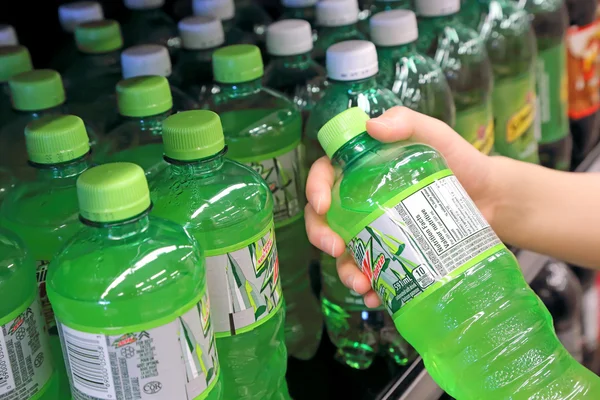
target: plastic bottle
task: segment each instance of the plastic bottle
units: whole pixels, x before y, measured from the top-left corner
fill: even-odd
[[[310,23],[313,28],[315,27],[316,17],[316,9],[315,5],[317,4],[318,0],[281,0],[282,8],[281,19],[301,19],[306,21]]]
[[[8,169],[0,167],[0,206],[8,193],[12,190],[17,182],[16,178],[13,175]]]
[[[61,398],[69,398],[69,387],[53,313],[47,295],[46,279],[50,263],[56,254],[79,228],[77,213],[76,189],[75,185],[77,177],[91,166],[89,155],[90,146],[83,121],[78,117],[70,115],[51,115],[32,122],[26,127],[25,136],[31,169],[36,173],[35,180],[20,183],[9,192],[0,209],[0,224],[17,234],[27,246],[37,265],[37,279],[43,314],[50,333],[50,342],[60,379]]]
[[[566,264],[553,260],[549,260],[531,283],[531,287],[540,298],[552,316],[557,337],[570,354],[579,362],[583,362],[583,346],[584,342],[581,311],[583,302],[581,285],[577,277]]]
[[[149,216],[151,205],[147,182],[141,167],[128,163],[111,163],[92,168],[80,176],[77,182],[77,193],[81,222],[79,231],[53,260],[48,276],[48,291],[56,316],[74,399],[120,399],[129,398],[152,399],[160,392],[160,398],[181,399],[221,399],[220,371],[210,318],[204,258],[197,243],[182,228],[173,223]]]
[[[564,0],[519,0],[518,5],[523,8],[531,15],[533,27],[537,37],[538,56],[537,60],[536,83],[538,106],[538,112],[539,146],[540,160],[543,166],[563,170],[569,170],[571,162],[572,140],[569,129],[568,110],[568,84],[565,37],[568,26],[568,17],[567,10]]]
[[[154,176],[167,165],[163,160],[163,149],[162,142],[163,122],[172,112],[173,104],[168,82],[163,76],[140,76],[121,81],[117,86],[117,101],[121,118],[119,122],[107,135],[107,140],[110,147],[110,153],[109,160],[114,161],[135,163],[143,168],[147,176]]]
[[[2,125],[8,124],[11,113],[12,106],[10,98],[10,90],[8,82],[12,77],[21,73],[29,71],[33,69],[30,53],[26,47],[18,45],[0,46],[0,119]]]
[[[598,142],[600,134],[600,118],[599,114],[600,104],[600,66],[598,57],[598,32],[600,28],[600,21],[596,15],[597,0],[568,0],[567,4],[571,27],[567,30],[566,43],[567,53],[568,87],[568,110],[570,121],[570,130],[573,136],[573,149],[571,167],[574,168],[582,162]]]
[[[124,4],[129,10],[129,16],[122,26],[123,35],[125,43],[125,47],[147,44],[154,44],[164,46],[168,48],[172,54],[178,50],[180,43],[178,36],[176,23],[162,10],[165,0],[124,0]]]
[[[173,74],[171,61],[168,50],[163,46],[155,45],[140,45],[131,47],[121,53],[121,62],[123,77],[125,79],[141,76],[163,76],[169,80],[174,110],[179,111],[194,109],[198,108],[198,104],[188,95],[175,84],[180,81],[179,77]]]
[[[251,33],[257,36],[261,42],[264,42],[264,37],[267,28],[273,21],[269,14],[266,12],[264,8],[255,3],[251,0],[235,0],[236,18],[236,25],[245,32]]]
[[[348,248],[392,317],[399,332],[420,354],[430,375],[451,397],[460,399],[517,398],[598,398],[600,394],[600,378],[577,363],[560,343],[555,335],[550,314],[526,283],[514,256],[501,242],[447,166],[443,157],[435,150],[425,145],[411,142],[380,143],[367,134],[365,124],[369,117],[357,107],[338,115],[320,130],[319,139],[337,171],[332,193],[332,204],[327,216],[328,223],[348,244]]]
[[[58,382],[54,362],[51,356],[48,334],[41,308],[35,281],[35,265],[31,256],[17,236],[7,230],[0,228],[0,334],[2,357],[2,388],[0,394],[7,399],[25,399],[54,400],[58,398]]]
[[[291,101],[279,93],[262,87],[263,66],[258,48],[251,45],[234,45],[217,50],[213,56],[213,72],[219,88],[204,106],[220,115],[230,158],[248,165],[259,173],[267,183],[274,196],[274,218],[278,244],[278,256],[282,270],[282,286],[290,312],[287,316],[286,339],[289,353],[296,356],[316,351],[320,337],[321,326],[317,304],[309,289],[303,292],[297,293],[302,288],[301,283],[308,278],[308,267],[310,260],[310,245],[305,235],[302,218],[304,205],[304,172],[302,168],[303,150],[301,146],[301,116]],[[293,303],[302,295],[303,304],[298,306],[314,309],[314,320],[303,321],[306,325],[301,335],[295,334],[291,327],[298,323],[298,314],[293,313]],[[255,387],[250,397],[255,396],[267,387],[284,389],[285,360],[279,359],[282,364],[279,375],[275,375],[270,382],[265,382],[263,388]],[[283,328],[283,320],[271,328],[272,333]],[[281,260],[294,260],[286,264]]]
[[[364,34],[369,34],[370,30],[370,18],[377,14],[382,12],[401,9],[406,10],[414,10],[414,0],[373,0],[366,8],[366,17],[362,19],[359,23],[359,27]]]
[[[307,21],[295,19],[297,20],[283,20],[270,25],[267,31],[266,38],[267,53],[271,56],[271,60],[265,71],[264,81],[266,86],[277,90],[287,95],[302,112],[304,122],[324,89],[326,73],[325,69],[314,61],[311,54],[313,47],[312,34],[310,25]]]
[[[244,32],[237,26],[235,17],[236,13],[235,4],[233,0],[193,0],[193,5],[194,15],[209,17],[213,17],[221,20],[224,32],[225,32],[225,44],[230,45],[244,43],[256,43],[256,38],[252,35]]]
[[[307,120],[304,133],[306,152],[306,166],[309,166],[320,157],[324,155],[322,148],[317,139],[317,133],[326,122],[345,109],[356,106],[360,107],[372,117],[378,116],[388,109],[402,104],[400,100],[388,89],[382,86],[377,82],[378,64],[376,48],[371,42],[363,41],[347,41],[331,46],[327,52],[327,70],[328,84],[323,97],[317,102]]]
[[[7,168],[20,180],[31,178],[33,170],[28,166],[28,159],[25,140],[23,133],[28,123],[49,115],[64,115],[71,111],[70,105],[66,103],[66,98],[60,75],[54,70],[32,70],[12,77],[9,82],[12,104],[11,114],[7,119],[7,123],[0,127],[0,166]],[[105,148],[99,142],[94,130],[95,127],[86,121],[86,129],[90,138],[90,144],[94,150],[94,160],[101,160],[105,155]]]
[[[495,133],[494,151],[502,155],[523,161],[540,164],[535,128],[536,98],[535,90],[536,56],[537,52],[535,35],[527,14],[512,0],[479,0],[475,2],[466,2],[461,8],[461,15],[463,22],[478,31],[487,48],[494,75],[494,84],[492,94]]]
[[[223,377],[225,398],[246,399],[275,398],[282,384],[279,367],[285,371],[285,349],[281,327],[283,323],[283,301],[279,276],[279,267],[273,221],[273,199],[269,189],[258,173],[247,167],[224,157],[226,152],[220,120],[214,112],[195,110],[176,114],[165,121],[163,140],[168,167],[150,182],[154,204],[153,214],[184,226],[189,234],[198,240],[206,255],[207,280],[211,302],[211,314]]]
[[[62,72],[78,57],[79,51],[73,37],[75,29],[79,24],[89,22],[103,20],[104,16],[103,8],[99,2],[93,1],[78,1],[64,4],[58,6],[58,17],[63,33],[62,45],[57,49],[51,61],[51,67],[56,70]]]
[[[460,22],[460,0],[416,0],[419,29],[418,50],[431,56],[440,66],[444,72],[453,94],[456,108],[456,117],[455,130],[482,153],[489,154],[493,147],[494,139],[494,131],[492,107],[492,99],[493,73],[485,46],[477,32]]]
[[[0,46],[14,46],[19,45],[18,37],[16,31],[13,26],[6,24],[0,24]]]
[[[357,0],[323,0],[316,3],[316,23],[318,32],[317,39],[314,44],[313,55],[315,60],[322,65],[325,65],[326,57],[326,52],[330,46],[343,41],[356,40],[365,40],[366,36],[358,30],[358,16],[359,10]]]
[[[418,30],[416,16],[412,11],[404,10],[393,10],[375,14],[370,20],[371,31],[370,36],[377,49],[379,64],[378,80],[381,85],[391,90],[402,102],[406,106],[414,110],[446,122],[449,126],[453,127],[455,123],[455,107],[451,91],[443,72],[433,59],[417,51],[416,44],[418,37]]]
[[[178,25],[182,44],[182,48],[178,55],[177,61],[174,67],[174,75],[178,77],[178,85],[184,89],[195,101],[202,102],[209,93],[212,86],[213,79],[212,70],[212,53],[224,44],[225,40],[224,33],[221,21],[213,17],[193,16],[182,19]]]

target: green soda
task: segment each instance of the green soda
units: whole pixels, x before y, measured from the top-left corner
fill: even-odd
[[[404,10],[394,10],[378,13],[370,19],[371,39],[377,48],[379,63],[378,81],[382,86],[387,88],[397,95],[404,105],[416,111],[433,117],[446,122],[449,126],[453,127],[455,123],[455,109],[453,97],[445,76],[442,70],[433,59],[417,51],[416,44],[418,37],[418,29],[416,17],[412,11]]]
[[[480,0],[467,2],[461,7],[461,15],[463,22],[478,31],[487,48],[494,76],[494,85],[492,93],[492,100],[495,123],[494,151],[500,154],[518,160],[539,164],[538,148],[535,133],[535,122],[536,106],[535,83],[536,56],[537,52],[535,34],[526,12],[519,8],[513,0]]]
[[[463,399],[536,398],[542,399],[595,398],[600,397],[600,379],[575,361],[557,339],[550,314],[525,281],[515,258],[498,238],[437,151],[425,145],[411,142],[382,143],[367,135],[365,125],[369,118],[361,109],[353,108],[335,117],[319,133],[319,138],[337,171],[332,193],[332,204],[327,216],[329,224],[348,244],[348,249],[391,315],[399,332],[421,355],[431,376],[451,397]]]
[[[2,121],[2,125],[6,125],[11,115],[12,106],[10,96],[10,89],[7,82],[14,76],[24,72],[31,71],[33,68],[30,53],[26,47],[18,45],[4,45],[0,47],[0,121]]]
[[[287,264],[281,261],[283,290],[289,304],[294,303],[298,297],[291,297],[295,290],[300,287],[300,282],[293,280],[301,270],[301,280],[307,280],[310,257],[310,245],[303,230],[304,188],[304,173],[302,169],[303,151],[301,144],[301,115],[292,102],[279,93],[262,86],[263,66],[258,47],[250,45],[236,45],[217,50],[213,56],[213,70],[218,89],[204,106],[220,115],[230,158],[249,166],[261,175],[273,193],[275,226],[278,239],[278,259],[294,260]],[[286,329],[286,341],[289,353],[295,355],[315,352],[320,336],[321,327],[316,300],[308,290],[299,307],[312,307],[315,321],[304,321],[306,328],[297,335],[291,328],[298,320],[293,313],[288,314]],[[249,391],[249,398],[254,398],[264,390],[287,392],[284,379],[286,359],[283,343],[278,343],[278,349],[272,348],[272,352],[279,351],[277,372],[267,381]],[[274,322],[260,334],[264,341],[263,335],[278,336],[283,328],[283,307],[270,319]],[[253,375],[259,380],[259,371],[247,372],[244,380],[250,382]],[[242,346],[236,346],[236,351],[241,351]],[[294,232],[302,232],[298,237]],[[314,335],[304,335],[308,331]],[[290,311],[295,309],[288,304]],[[310,344],[302,343],[306,339]],[[239,393],[246,389],[240,388]]]
[[[252,399],[283,398],[285,386],[281,372],[285,372],[285,349],[283,341],[283,302],[279,272],[279,264],[273,222],[273,198],[267,185],[257,172],[248,167],[223,157],[226,152],[223,133],[219,117],[211,111],[189,111],[174,115],[165,121],[164,136],[165,158],[170,165],[151,182],[154,214],[182,225],[198,241],[205,252],[212,321],[223,374],[224,399]]]
[[[82,119],[71,115],[45,116],[29,124],[25,131],[26,144],[31,166],[36,174],[35,180],[18,184],[8,194],[0,209],[0,224],[17,234],[27,246],[37,265],[37,279],[43,315],[50,332],[50,343],[60,377],[61,395],[67,396],[68,384],[53,313],[46,291],[46,280],[49,262],[79,228],[77,213],[76,182],[78,176],[90,167],[88,138]]]
[[[81,223],[78,231],[51,263],[47,284],[48,294],[54,309],[74,400],[91,400],[136,398],[144,400],[159,398],[200,400],[220,400],[222,396],[219,364],[210,316],[204,259],[197,242],[176,224],[149,216],[151,204],[147,182],[142,168],[132,163],[111,163],[92,168],[81,175],[77,181],[77,193]]]
[[[9,170],[0,167],[0,207],[8,192],[13,189],[17,182],[16,178],[11,174]]]
[[[178,37],[176,24],[170,16],[162,10],[165,0],[124,0],[124,4],[129,11],[128,17],[123,24],[123,35],[125,42],[125,47],[146,44],[155,44],[167,47],[172,54],[179,48],[180,42]]]
[[[370,19],[377,14],[383,12],[394,10],[414,10],[414,0],[375,0],[366,8],[367,16],[359,22],[359,27],[364,34],[369,34],[370,30]]]
[[[234,1],[236,12],[236,23],[239,28],[246,32],[249,32],[254,34],[261,39],[263,39],[266,32],[267,26],[273,22],[272,19],[265,9],[251,0],[236,0]]]
[[[193,7],[194,15],[217,18],[217,19],[221,20],[225,36],[225,41],[227,45],[246,43],[252,44],[256,42],[256,37],[253,35],[243,31],[236,25],[236,10],[234,0],[193,0]]]
[[[320,157],[324,155],[322,148],[317,139],[318,132],[325,123],[339,113],[351,107],[359,106],[372,117],[379,116],[392,107],[402,105],[402,103],[392,91],[384,87],[377,82],[378,68],[377,52],[373,43],[365,41],[348,41],[332,45],[327,52],[327,72],[328,84],[323,96],[314,107],[307,120],[304,132],[307,155],[306,165],[309,166]]]
[[[417,44],[419,50],[431,56],[440,66],[444,72],[453,94],[456,110],[455,130],[482,153],[489,154],[493,148],[494,138],[494,128],[492,106],[493,73],[484,42],[480,38],[477,32],[461,22],[460,13],[460,0],[416,0],[416,8],[419,25],[419,38]]]
[[[178,55],[177,61],[174,67],[174,75],[178,80],[177,84],[196,101],[202,102],[210,92],[213,80],[212,67],[212,53],[224,44],[225,40],[224,33],[221,21],[213,17],[193,16],[182,19],[178,25],[182,46],[181,50]]]
[[[173,108],[177,111],[189,110],[198,108],[197,102],[195,101],[181,89],[176,85],[181,79],[173,73],[171,59],[168,51],[166,47],[158,45],[140,45],[131,47],[121,53],[121,62],[123,77],[125,79],[143,76],[162,76],[168,79],[173,103]]]
[[[38,295],[37,286],[35,282],[35,264],[31,256],[17,236],[7,230],[0,228],[0,350],[2,369],[2,387],[0,387],[0,396],[7,399],[22,400],[58,400],[58,382],[56,370],[52,360],[48,334]]]
[[[569,170],[571,161],[571,152],[573,144],[569,127],[568,110],[568,92],[567,51],[565,45],[565,38],[569,23],[567,8],[564,0],[522,0],[517,3],[531,15],[533,28],[537,37],[537,48],[538,52],[536,74],[538,108],[539,150],[541,164],[548,167],[563,170]]]
[[[323,0],[316,3],[316,22],[318,33],[314,46],[313,53],[314,58],[320,65],[325,65],[326,59],[326,53],[329,47],[339,42],[353,40],[366,40],[366,35],[359,31],[357,23],[359,11],[357,0]]]
[[[161,76],[141,76],[123,80],[117,84],[117,100],[121,121],[106,135],[110,153],[109,160],[115,162],[131,162],[141,166],[148,176],[154,175],[164,168],[162,138],[163,122],[172,112],[173,104],[169,85],[167,79]]]
[[[290,19],[299,19],[304,20],[310,23],[313,28],[315,26],[316,18],[316,8],[317,0],[281,0],[282,8],[281,20]]]
[[[10,115],[0,127],[0,166],[7,168],[20,180],[32,179],[34,170],[28,166],[28,160],[25,137],[23,133],[27,124],[31,122],[47,116],[55,116],[69,114],[72,110],[71,105],[66,103],[66,98],[61,76],[54,70],[32,70],[12,77],[8,82],[12,104],[12,109]],[[94,158],[99,160],[106,154],[102,143],[99,143],[93,125],[86,122],[86,127],[90,140],[90,144],[94,150]]]
[[[303,120],[305,120],[324,90],[326,73],[325,69],[314,61],[311,54],[313,48],[312,33],[310,25],[307,21],[297,19],[293,20],[283,20],[270,25],[267,31],[266,40],[267,51],[272,58],[266,69],[264,80],[267,87],[275,89],[287,95],[302,112]]]

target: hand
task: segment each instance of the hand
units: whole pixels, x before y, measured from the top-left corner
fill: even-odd
[[[493,158],[481,154],[470,144],[443,122],[403,107],[394,107],[382,115],[367,122],[367,130],[370,135],[381,142],[392,142],[407,140],[426,144],[438,150],[445,158],[449,166],[488,221],[492,222],[497,201],[495,180],[492,173]],[[368,307],[375,307],[380,304],[380,300],[371,288],[370,282],[360,271],[352,258],[345,250],[345,244],[340,236],[329,228],[325,215],[329,209],[331,201],[331,190],[335,180],[334,169],[327,157],[322,157],[313,164],[309,173],[306,190],[308,202],[305,211],[305,218],[307,233],[312,244],[331,256],[336,257],[338,274],[344,285],[363,295],[365,303]]]

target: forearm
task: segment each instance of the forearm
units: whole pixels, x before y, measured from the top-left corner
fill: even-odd
[[[502,240],[514,246],[549,255],[568,262],[600,269],[600,174],[590,173],[569,173],[557,171],[500,157],[492,157],[492,187],[496,200],[491,224]]]

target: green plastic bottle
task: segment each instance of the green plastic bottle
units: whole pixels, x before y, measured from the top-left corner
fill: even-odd
[[[163,157],[162,134],[163,128],[162,123],[172,112],[173,104],[168,81],[163,76],[141,76],[123,80],[117,84],[117,102],[121,118],[119,122],[107,135],[107,141],[109,148],[109,160],[115,162],[132,162],[142,167],[147,176],[153,176],[166,166]]]
[[[416,16],[412,11],[404,10],[393,10],[378,13],[370,19],[370,36],[377,49],[379,64],[378,81],[382,86],[387,88],[397,95],[404,105],[414,110],[446,122],[449,126],[454,127],[455,121],[455,109],[453,97],[445,76],[442,70],[433,59],[417,51],[416,44],[418,37],[418,30]]]
[[[0,206],[8,193],[13,189],[17,182],[16,178],[14,177],[8,169],[0,167]]]
[[[68,382],[60,349],[60,344],[53,314],[46,291],[46,280],[49,262],[79,228],[77,213],[76,180],[79,175],[90,167],[89,153],[90,147],[84,124],[80,118],[71,115],[45,116],[29,124],[25,131],[26,143],[31,167],[36,175],[34,180],[17,184],[8,194],[0,209],[0,224],[14,232],[23,240],[37,264],[37,278],[43,314],[50,333],[50,343],[60,377],[61,395],[68,395]]]
[[[512,0],[480,0],[463,3],[461,7],[461,17],[464,23],[478,31],[487,48],[494,75],[494,84],[492,94],[495,133],[494,144],[495,152],[515,159],[539,164],[539,159],[535,125],[536,104],[535,85],[536,56],[537,52],[535,33],[529,20],[529,16]]]
[[[539,149],[541,164],[548,167],[563,170],[569,170],[571,161],[572,139],[569,128],[568,107],[567,51],[565,47],[565,38],[569,23],[567,8],[564,0],[519,0],[518,5],[526,10],[531,15],[533,28],[537,37],[537,46],[538,52],[536,73],[538,100]]]
[[[150,216],[151,202],[147,183],[142,168],[132,163],[111,163],[92,168],[81,175],[77,181],[77,195],[81,220],[78,231],[50,264],[47,288],[55,313],[74,399],[91,400],[137,398],[144,400],[153,399],[160,393],[160,398],[200,400],[222,400],[219,362],[210,317],[204,257],[196,241],[181,227],[173,223]]]
[[[35,282],[35,263],[19,238],[10,231],[0,228],[0,353],[2,357],[2,387],[0,387],[0,395],[6,399],[25,400],[58,400],[58,383],[57,374],[51,354],[48,334],[38,295],[37,286]]]
[[[357,0],[323,0],[316,3],[316,22],[318,34],[317,39],[314,44],[313,55],[315,60],[322,65],[325,65],[326,59],[326,53],[329,47],[339,42],[353,40],[366,40],[366,35],[359,31],[357,23],[359,10]]]
[[[5,46],[0,46],[0,120],[2,125],[8,124],[11,113],[12,106],[10,96],[10,90],[8,82],[12,77],[23,72],[31,71],[33,68],[30,53],[26,47],[18,45],[9,45]]]
[[[71,105],[66,103],[66,98],[60,74],[52,70],[32,70],[12,77],[9,81],[9,86],[12,104],[11,114],[7,119],[5,124],[0,125],[0,166],[7,168],[20,180],[26,180],[32,178],[34,170],[28,166],[28,160],[25,137],[23,133],[28,123],[50,115],[62,115],[70,113],[77,114],[77,112],[73,112]],[[94,160],[101,160],[105,155],[106,151],[103,145],[99,141],[95,130],[96,126],[85,121],[90,143],[94,151]]]
[[[279,264],[273,224],[273,198],[268,187],[257,172],[248,167],[223,157],[226,152],[223,133],[219,117],[211,111],[188,111],[169,117],[164,124],[164,136],[165,158],[170,165],[151,182],[152,195],[154,202],[153,215],[179,223],[198,241],[205,252],[212,321],[215,332],[220,364],[223,372],[224,398],[239,399],[277,398],[283,386],[278,368],[285,370],[285,351],[281,327],[283,323],[283,301],[279,276]]]
[[[460,0],[415,0],[419,26],[419,38],[417,44],[418,50],[431,56],[440,66],[444,72],[453,94],[456,110],[455,130],[484,154],[489,154],[493,148],[494,138],[494,130],[492,104],[493,73],[484,42],[479,37],[478,33],[461,22],[460,13]]]
[[[239,28],[246,32],[252,33],[257,36],[263,42],[267,27],[273,22],[272,19],[265,9],[251,0],[234,0],[236,12],[236,23]]]
[[[348,248],[392,317],[399,332],[421,355],[431,376],[451,396],[458,399],[536,398],[542,399],[595,398],[600,397],[600,379],[575,361],[557,339],[550,314],[525,281],[515,258],[500,241],[452,173],[439,153],[426,145],[408,142],[382,143],[367,135],[365,125],[369,117],[357,107],[344,112],[326,124],[319,133],[319,139],[337,171],[332,193],[332,204],[327,216],[328,223],[348,244]]]
[[[128,16],[123,24],[123,35],[125,42],[125,47],[147,44],[155,44],[167,47],[172,54],[178,50],[180,43],[177,33],[177,28],[176,24],[170,16],[162,10],[166,0],[124,0],[124,5],[129,11]]]
[[[327,70],[328,84],[323,96],[317,103],[310,114],[306,123],[304,133],[306,152],[306,165],[309,166],[320,157],[324,155],[323,150],[317,139],[318,132],[325,123],[343,110],[356,106],[360,107],[372,117],[378,116],[392,107],[403,104],[393,92],[379,84],[377,80],[378,68],[377,52],[373,43],[365,41],[347,41],[331,46],[327,52]]]
[[[131,47],[121,53],[121,62],[123,77],[125,79],[142,76],[162,76],[168,79],[173,103],[173,107],[176,112],[199,108],[198,103],[194,100],[180,88],[176,85],[181,79],[173,73],[171,59],[167,50],[164,46],[154,45],[140,45]]]
[[[308,279],[308,268],[310,260],[310,246],[303,228],[304,191],[303,150],[301,146],[301,116],[293,103],[281,94],[262,86],[263,66],[258,48],[251,45],[236,45],[217,50],[213,56],[213,72],[219,88],[204,106],[220,115],[229,152],[229,157],[254,169],[264,178],[273,194],[275,227],[278,240],[278,255],[282,269],[282,285],[289,311],[286,328],[286,341],[289,353],[297,356],[314,352],[318,346],[321,328],[316,300],[309,291],[304,291],[302,303],[298,307],[312,307],[315,320],[304,321],[306,327],[297,334],[289,328],[298,322],[293,306],[299,295],[294,291],[302,289],[301,282]],[[285,357],[277,359],[280,364],[279,371],[269,382],[263,382],[247,394],[252,398],[266,388],[288,392],[284,382],[285,366]],[[278,315],[276,321],[270,329],[272,336],[283,329],[283,322]],[[303,272],[298,282],[298,270]],[[286,264],[281,259],[294,261]],[[243,387],[237,391],[243,393]]]
[[[290,19],[301,19],[306,21],[310,23],[313,28],[315,27],[316,17],[316,8],[317,0],[281,0],[282,7],[281,20]]]
[[[270,25],[267,31],[266,38],[267,51],[272,59],[265,70],[264,82],[267,87],[275,89],[287,95],[301,111],[304,121],[324,91],[326,73],[325,69],[313,60],[311,52],[313,48],[312,34],[310,25],[307,21],[297,19],[293,20],[283,20]]]
[[[213,17],[193,16],[182,19],[178,24],[182,47],[178,55],[173,74],[178,81],[176,85],[180,87],[196,101],[201,103],[210,93],[213,81],[212,66],[212,53],[226,42],[221,21]]]
[[[225,36],[225,43],[228,45],[238,44],[242,43],[251,44],[256,43],[256,36],[243,31],[237,26],[235,0],[193,0],[193,7],[194,15],[217,18],[217,19],[221,20]]]
[[[379,13],[387,11],[396,10],[414,10],[414,0],[373,0],[370,5],[366,8],[367,14],[366,18],[363,18],[359,23],[359,27],[363,33],[368,34],[370,33],[370,18]]]

